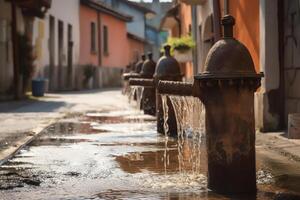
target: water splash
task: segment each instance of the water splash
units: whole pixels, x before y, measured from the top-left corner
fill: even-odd
[[[131,85],[130,90],[128,97],[129,99],[129,103],[132,104],[132,101],[133,103],[135,99],[136,101],[135,107],[138,109],[141,109],[141,105],[143,96],[144,88],[143,86],[132,86]]]
[[[141,105],[143,97],[144,87],[140,86],[135,86],[137,87],[136,91],[137,99],[137,108],[140,109],[142,108],[142,103]]]
[[[167,174],[167,166],[169,165],[168,144],[169,136],[168,138],[169,127],[167,122],[168,120],[168,116],[169,108],[168,110],[167,100],[168,100],[166,95],[161,95],[163,108],[164,120],[164,125],[165,141],[164,158],[164,162],[165,174]]]
[[[205,128],[205,113],[204,106],[198,98],[187,96],[163,96],[164,121],[168,118],[168,107],[166,102],[168,97],[171,102],[175,112],[177,125],[177,130],[178,136],[177,140],[179,171],[183,174],[187,175],[191,172],[195,175],[200,173],[201,165],[200,166],[201,154],[201,144],[203,143],[203,139]],[[166,125],[164,128],[166,129]]]

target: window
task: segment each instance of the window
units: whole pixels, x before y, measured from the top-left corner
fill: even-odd
[[[96,24],[93,22],[91,22],[91,52],[94,53],[96,52]]]
[[[107,55],[109,54],[108,43],[108,28],[107,26],[103,26],[103,52],[106,56]]]

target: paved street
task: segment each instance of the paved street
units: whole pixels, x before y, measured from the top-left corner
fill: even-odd
[[[186,138],[184,143],[178,142],[177,138],[166,139],[163,135],[157,134],[155,118],[141,113],[128,103],[127,97],[121,95],[121,90],[108,90],[50,94],[43,98],[19,102],[10,103],[3,107],[1,130],[3,134],[2,139],[18,145],[5,145],[15,149],[23,147],[21,151],[6,162],[0,166],[0,195],[4,200],[17,199],[146,199],[204,199],[223,199],[223,197],[212,193],[207,193],[206,180],[207,160],[205,150],[205,138],[194,139]],[[276,133],[265,134],[257,133],[257,163],[258,199],[272,200],[279,195],[284,195],[296,192],[300,189],[298,181],[300,161],[297,152],[297,141],[290,141]],[[21,146],[24,142],[28,143],[26,147]],[[8,137],[15,134],[16,138]],[[9,122],[15,119],[15,124]],[[33,136],[42,131],[37,137]],[[37,130],[37,126],[44,130]],[[32,133],[33,129],[37,133]]]
[[[87,112],[111,110],[122,110],[129,107],[127,97],[123,96],[120,89],[109,89],[107,90],[92,90],[76,92],[56,93],[48,94],[42,98],[31,98],[28,100],[16,102],[0,103],[0,160],[3,159],[29,140],[47,126],[61,118],[70,116],[71,115],[81,115]],[[262,145],[267,146],[272,149],[293,159],[300,161],[300,140],[288,140],[282,132],[263,134],[258,132],[257,137],[257,145]]]
[[[5,158],[29,140],[36,134],[38,133],[48,125],[60,118],[70,115],[79,115],[88,111],[112,109],[121,109],[128,106],[126,98],[121,95],[121,91],[118,89],[112,89],[110,90],[95,90],[49,94],[42,98],[32,98],[28,100],[16,102],[0,103],[0,160]]]
[[[58,199],[118,199],[119,197],[131,199],[167,199],[171,198],[184,199],[203,199],[203,195],[207,195],[207,199],[222,199],[222,197],[206,191],[206,158],[204,137],[194,141],[188,138],[182,145],[174,137],[165,141],[165,137],[156,133],[155,118],[142,114],[128,103],[128,98],[122,95],[120,89],[109,90],[93,90],[82,92],[73,92],[49,94],[42,98],[16,102],[2,103],[0,116],[1,152],[2,165],[0,167],[0,194],[5,200],[12,199]],[[299,191],[300,161],[299,140],[289,140],[281,133],[257,133],[256,148],[257,163],[258,199],[272,199],[278,195],[285,195]],[[13,152],[20,149],[19,153],[14,156]],[[195,145],[200,145],[200,149],[194,149]]]

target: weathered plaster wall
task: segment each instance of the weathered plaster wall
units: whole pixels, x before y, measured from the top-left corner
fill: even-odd
[[[4,0],[0,0],[0,100],[3,99],[10,98],[9,92],[10,93],[12,92],[13,80],[14,76],[13,71],[13,50],[11,34],[12,29],[11,27],[12,19],[11,8],[11,4],[8,2]],[[17,22],[18,20],[17,28],[18,32],[23,33],[24,31],[24,23],[22,14],[20,9],[17,8]]]
[[[283,67],[285,92],[285,106],[284,121],[287,126],[288,114],[300,113],[300,91],[299,87],[300,83],[300,72],[299,74],[300,66],[300,44],[299,46],[300,39],[300,0],[290,0],[288,1],[283,1],[284,6],[284,20],[283,25],[284,33],[283,44],[282,48],[284,49]]]
[[[234,28],[234,34],[235,38],[242,42],[249,50],[255,65],[257,71],[260,71],[259,58],[260,51],[259,40],[259,33],[260,29],[259,20],[259,0],[244,1],[238,0],[229,0],[229,13],[234,16],[236,20],[236,24]],[[220,1],[221,3],[224,1]]]
[[[264,72],[265,77],[262,80],[262,84],[261,89],[257,92],[255,96],[256,114],[256,125],[260,130],[265,131],[271,131],[278,130],[279,123],[280,117],[277,109],[279,109],[280,105],[276,105],[276,101],[280,99],[278,92],[280,80],[279,63],[279,48],[278,44],[279,40],[278,31],[278,15],[277,0],[261,0],[259,12],[260,12],[260,20],[259,18],[260,26],[260,71]]]

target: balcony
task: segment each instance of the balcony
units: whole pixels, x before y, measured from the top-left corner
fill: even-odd
[[[33,16],[43,18],[48,9],[51,7],[52,0],[12,0],[10,1],[15,1],[18,6],[21,7],[25,15]]]

